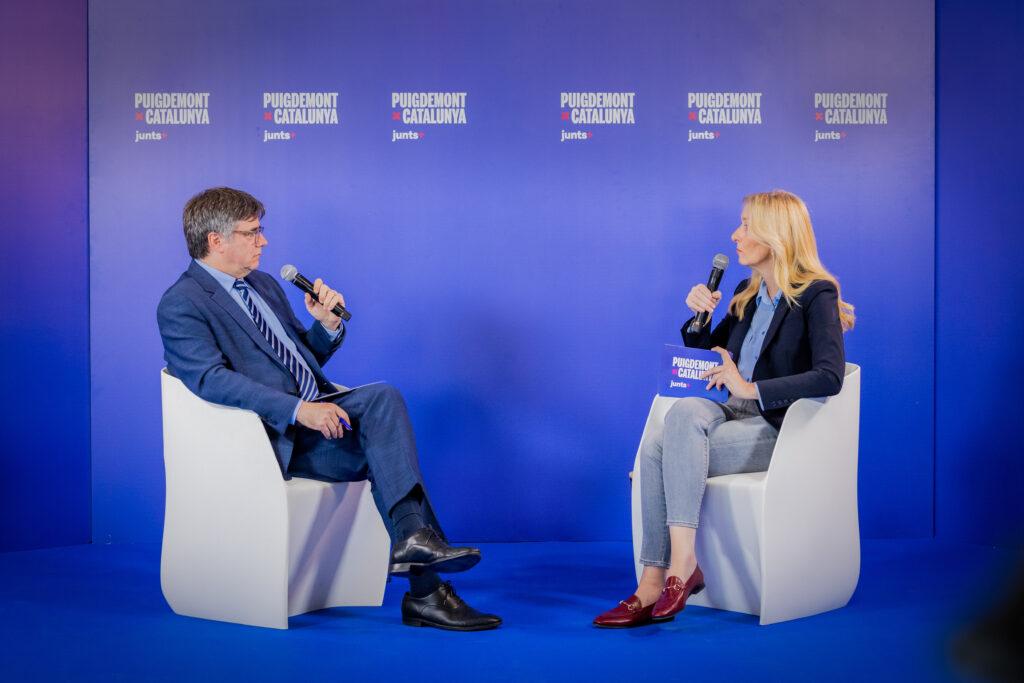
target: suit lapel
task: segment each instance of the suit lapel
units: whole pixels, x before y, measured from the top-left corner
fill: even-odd
[[[188,272],[210,296],[211,300],[223,309],[256,344],[263,351],[283,368],[287,370],[265,337],[256,326],[253,320],[213,277],[208,274],[203,268],[192,262],[189,267]]]

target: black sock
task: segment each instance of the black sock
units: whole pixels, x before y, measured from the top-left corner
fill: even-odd
[[[422,598],[432,593],[443,583],[439,575],[436,572],[428,571],[418,575],[413,574],[409,576],[410,588],[410,593],[417,598]]]
[[[394,523],[396,533],[399,538],[395,541],[406,539],[425,525],[422,512],[422,490],[417,485],[410,493],[397,503],[393,507],[389,514]]]

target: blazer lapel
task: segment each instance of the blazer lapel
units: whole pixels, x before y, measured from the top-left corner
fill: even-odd
[[[210,296],[212,301],[221,307],[258,346],[263,351],[283,368],[287,369],[278,357],[264,335],[259,331],[253,320],[214,278],[194,262],[189,265],[188,272]]]
[[[763,357],[765,350],[777,332],[790,309],[789,303],[783,295],[780,300],[764,338],[759,356]]]

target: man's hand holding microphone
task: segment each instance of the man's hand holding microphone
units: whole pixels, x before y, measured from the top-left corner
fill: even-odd
[[[340,308],[344,309],[345,303],[343,296],[338,292],[326,286],[319,277],[313,283],[313,292],[317,297],[312,296],[307,292],[304,296],[306,310],[327,329],[333,332],[338,331],[342,318],[334,312],[335,307],[340,304]]]
[[[349,415],[342,408],[331,402],[302,402],[296,416],[296,421],[305,427],[319,431],[326,439],[343,438],[345,429],[351,429],[351,421]],[[335,333],[339,328],[342,318],[333,312],[339,306],[344,311],[345,301],[341,294],[325,285],[319,277],[311,284],[315,298],[307,292],[304,297],[307,311],[328,330]]]

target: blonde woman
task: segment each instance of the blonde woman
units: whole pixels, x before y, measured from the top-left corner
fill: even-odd
[[[853,307],[841,299],[837,281],[820,263],[808,211],[802,200],[790,193],[778,190],[744,197],[740,225],[732,235],[740,265],[751,267],[751,275],[737,287],[724,318],[712,330],[708,323],[699,334],[688,331],[692,318],[681,328],[685,345],[720,352],[723,363],[704,374],[710,386],[729,389],[729,400],[722,404],[701,398],[682,398],[668,411],[661,429],[645,438],[641,456],[643,541],[640,558],[644,568],[636,593],[593,620],[598,627],[623,628],[670,620],[685,607],[687,598],[705,587],[693,546],[706,480],[709,476],[766,470],[787,408],[799,398],[831,396],[840,392],[845,370],[843,332],[854,327]],[[712,314],[723,296],[699,283],[690,290],[685,303],[695,315],[703,311]]]

